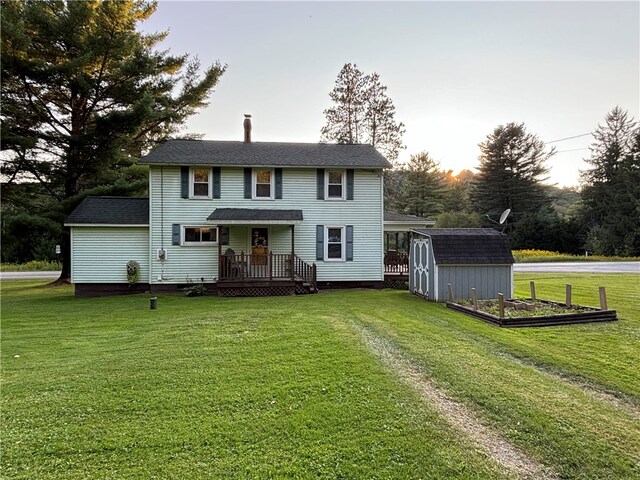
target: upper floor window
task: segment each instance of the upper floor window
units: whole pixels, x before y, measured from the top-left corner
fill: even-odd
[[[253,199],[274,199],[274,176],[272,170],[258,169],[254,169],[253,174]]]
[[[355,173],[354,169],[329,169],[319,168],[317,171],[317,200],[354,200],[354,181]]]
[[[191,183],[190,181],[191,188],[190,197],[211,198],[211,169],[201,168],[193,168],[191,171]]]
[[[325,199],[333,199],[340,200],[344,199],[345,186],[345,171],[341,170],[328,170],[325,177],[326,178],[325,195]]]

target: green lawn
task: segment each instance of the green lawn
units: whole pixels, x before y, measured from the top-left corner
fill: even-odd
[[[562,299],[565,283],[572,283],[575,303],[597,304],[597,285],[607,285],[610,307],[618,309],[620,322],[535,329],[500,329],[399,291],[333,291],[309,296],[236,299],[159,295],[159,310],[149,311],[149,295],[75,300],[69,287],[50,288],[33,281],[3,281],[2,286],[1,414],[2,478],[491,478],[509,478],[509,473],[452,426],[391,368],[385,366],[364,339],[362,333],[388,343],[451,398],[459,401],[510,443],[564,478],[632,478],[640,475],[640,346],[640,289],[637,275],[567,275],[523,274],[515,276],[518,293],[527,295],[529,279],[536,279],[538,297]]]

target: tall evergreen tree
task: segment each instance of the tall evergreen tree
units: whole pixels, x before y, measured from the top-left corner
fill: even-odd
[[[321,141],[349,144],[365,143],[373,145],[392,162],[396,161],[402,147],[402,136],[405,130],[404,124],[395,121],[395,106],[386,93],[387,87],[381,84],[378,73],[366,75],[354,64],[346,63],[339,73],[334,88],[329,94],[334,105],[324,111],[326,122],[325,126],[321,129]]]
[[[4,162],[3,172],[9,179],[26,178],[38,180],[60,207],[58,221],[62,220],[85,195],[92,192],[130,194],[146,187],[144,170],[135,166],[135,160],[152,145],[177,132],[186,119],[207,104],[207,98],[226,68],[217,63],[201,71],[199,61],[186,55],[174,56],[154,48],[167,36],[167,32],[143,34],[136,30],[137,25],[151,16],[156,8],[156,2],[129,0],[105,1],[31,1],[9,0],[2,4],[1,94],[2,98],[2,149],[10,152],[10,158]],[[68,231],[63,239],[63,280],[70,272]]]
[[[606,115],[604,125],[599,125],[594,134],[594,143],[590,146],[591,154],[585,161],[592,167],[582,173],[582,196],[585,220],[589,227],[587,248],[595,253],[610,255],[640,255],[640,125],[618,106]]]
[[[433,216],[442,213],[447,194],[447,185],[445,179],[445,173],[439,168],[439,164],[429,156],[428,152],[421,152],[411,156],[405,171],[403,187],[398,204],[398,210],[402,213],[424,217]]]
[[[534,135],[526,132],[524,124],[510,123],[497,127],[480,146],[481,152],[478,173],[475,177],[471,195],[474,208],[480,214],[496,219],[507,207],[512,210],[511,219],[517,220],[522,214],[535,211],[542,207],[550,205],[550,199],[542,183],[548,170],[544,163],[554,154],[554,148],[546,152],[545,144]]]

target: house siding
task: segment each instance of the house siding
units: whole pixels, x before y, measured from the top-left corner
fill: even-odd
[[[131,260],[137,261],[140,266],[139,282],[145,283],[149,275],[149,229],[145,227],[71,227],[71,248],[72,252],[71,273],[71,282],[76,283],[128,283],[126,272],[126,264]]]
[[[295,253],[309,264],[316,262],[318,281],[381,281],[383,277],[383,220],[382,176],[380,170],[355,170],[354,187],[354,200],[336,201],[317,199],[317,172],[315,168],[283,168],[282,199],[272,200],[244,199],[244,168],[222,167],[221,172],[220,199],[181,199],[180,167],[166,167],[151,166],[150,171],[150,236],[149,253],[151,260],[150,283],[185,283],[187,278],[214,281],[217,277],[217,245],[187,247],[172,244],[171,232],[172,224],[191,225],[207,225],[206,219],[215,208],[298,209],[303,211],[303,223],[295,226]],[[346,262],[328,262],[316,260],[316,225],[344,226],[353,225],[354,243],[354,260]],[[275,253],[289,253],[291,249],[290,226],[270,225],[270,249]],[[230,244],[223,246],[223,251],[230,247],[238,253],[248,251],[248,225],[231,225],[230,230]],[[167,251],[166,261],[158,261],[156,251],[162,247]],[[262,226],[258,223],[251,226]]]

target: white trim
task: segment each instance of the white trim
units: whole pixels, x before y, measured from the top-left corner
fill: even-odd
[[[69,240],[70,244],[69,246],[70,256],[70,281],[73,285],[74,281],[74,254],[73,256],[74,248],[74,231],[72,228],[70,231],[70,236]]]
[[[324,261],[329,262],[345,262],[346,252],[346,226],[337,226],[325,225],[324,230]],[[341,258],[329,258],[328,255],[329,238],[328,231],[330,229],[341,229]],[[336,242],[332,242],[332,244],[336,244]]]
[[[514,298],[514,272],[513,265],[511,265],[510,272],[511,290],[509,298]]]
[[[137,228],[144,227],[149,227],[149,224],[106,224],[94,223],[96,224],[90,223],[65,223],[64,226],[67,227],[123,227],[121,228],[133,227]]]
[[[439,267],[434,262],[434,296],[433,300],[437,302],[440,301],[439,292],[439,280],[438,276],[439,272]]]
[[[346,170],[333,168],[334,169],[326,169],[325,172],[324,179],[325,183],[324,188],[324,199],[330,201],[341,201],[346,199]],[[330,172],[337,172],[341,173],[341,197],[333,196],[334,197],[329,196],[329,177]],[[336,183],[332,185],[337,185]]]
[[[181,229],[180,234],[180,246],[210,246],[218,244],[218,238],[219,232],[217,226],[205,225],[198,225],[187,224],[183,225],[180,225]],[[185,230],[188,228],[196,228],[200,229],[204,228],[213,230],[215,233],[215,241],[185,241]]]
[[[211,167],[206,168],[200,167],[189,167],[189,199],[212,199],[212,171]],[[202,170],[207,171],[208,185],[208,193],[206,196],[202,195],[194,195],[194,182],[195,184],[194,175],[194,170]]]
[[[415,231],[415,229],[434,227],[436,221],[420,223],[414,222],[407,222],[385,221],[383,219],[383,228],[385,232],[393,232],[397,231],[402,232]],[[424,234],[421,235],[425,236]]]
[[[275,200],[275,169],[271,168],[252,168],[252,200]],[[259,197],[257,195],[257,175],[258,171],[270,171],[270,197],[263,196]],[[264,183],[260,185],[265,185]]]

